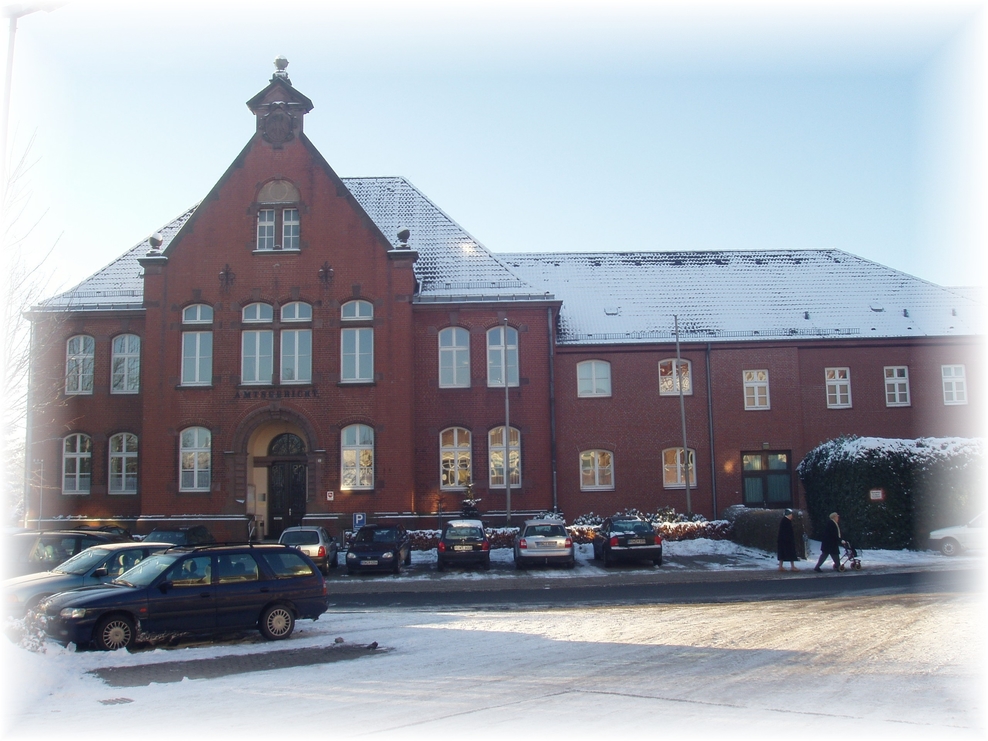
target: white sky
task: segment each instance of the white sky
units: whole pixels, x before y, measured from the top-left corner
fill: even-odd
[[[306,132],[340,176],[404,175],[494,252],[619,250],[840,248],[944,285],[983,284],[985,148],[984,144],[985,16],[983,3],[799,3],[800,10],[747,3],[493,2],[325,3],[129,3],[73,0],[55,11],[24,16],[17,27],[10,147],[19,156],[32,134],[31,209],[44,218],[29,240],[36,255],[58,240],[51,262],[58,287],[68,287],[101,267],[204,196],[249,139],[254,123],[244,103],[267,84],[277,54],[288,56],[291,80],[316,106],[306,119]]]

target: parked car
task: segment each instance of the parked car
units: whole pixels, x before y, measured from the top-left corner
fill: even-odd
[[[41,603],[48,635],[60,642],[111,650],[133,646],[139,630],[148,633],[222,633],[257,628],[268,641],[290,637],[297,619],[316,619],[329,607],[325,580],[310,559],[296,549],[281,544],[174,546],[151,556],[107,584],[54,595]]]
[[[8,578],[25,574],[48,571],[89,547],[106,543],[123,542],[134,542],[130,539],[113,533],[90,531],[60,530],[62,531],[31,531],[16,533],[7,536],[6,548],[8,561],[4,565],[4,577]]]
[[[557,520],[526,520],[520,529],[514,543],[514,561],[517,569],[524,569],[531,565],[540,564],[560,563],[571,569],[575,566],[575,552],[573,540],[562,523]]]
[[[971,551],[984,550],[986,543],[985,531],[988,518],[988,513],[982,513],[970,521],[967,525],[955,526],[935,530],[930,533],[930,548],[939,549],[945,556],[953,556],[965,551]]]
[[[651,560],[655,566],[662,566],[662,539],[649,522],[633,516],[616,516],[605,519],[593,539],[594,559],[604,561],[604,565],[608,566],[617,561],[630,561]]]
[[[411,565],[411,543],[409,535],[402,525],[375,524],[362,526],[354,535],[346,555],[347,571],[352,574],[362,571],[391,571],[396,574],[400,573],[401,565]]]
[[[205,545],[217,542],[205,526],[195,526],[154,529],[143,539],[158,542],[165,542],[177,545]]]
[[[56,593],[107,582],[118,577],[151,554],[167,549],[171,545],[166,543],[132,542],[108,543],[89,547],[49,571],[24,575],[3,581],[3,587],[6,615],[21,617],[45,598]]]
[[[437,544],[437,570],[442,571],[450,564],[465,565],[478,565],[485,570],[490,569],[490,542],[486,535],[482,521],[472,519],[450,520],[444,527]]]
[[[338,543],[323,527],[313,526],[298,526],[286,528],[280,536],[279,543],[295,547],[303,552],[313,561],[323,574],[327,574],[329,569],[338,567]]]
[[[74,529],[81,531],[89,531],[104,532],[119,535],[127,539],[134,540],[132,533],[128,529],[118,525],[83,525]]]

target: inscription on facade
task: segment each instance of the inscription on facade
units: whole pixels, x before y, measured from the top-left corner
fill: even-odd
[[[318,388],[309,388],[307,389],[281,389],[259,390],[252,391],[246,390],[239,390],[235,393],[234,400],[280,399],[309,398],[318,398]]]

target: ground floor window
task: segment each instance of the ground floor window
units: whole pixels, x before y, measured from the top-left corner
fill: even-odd
[[[742,452],[742,468],[744,505],[754,507],[782,507],[792,505],[792,493],[791,453],[786,451]]]

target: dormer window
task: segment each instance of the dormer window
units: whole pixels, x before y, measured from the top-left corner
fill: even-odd
[[[292,183],[284,180],[275,180],[265,184],[258,195],[257,226],[256,251],[262,252],[275,251],[298,251],[300,247],[300,227],[299,192]]]
[[[269,322],[273,321],[273,310],[271,305],[259,302],[250,304],[244,307],[242,311],[242,321],[246,323]]]

